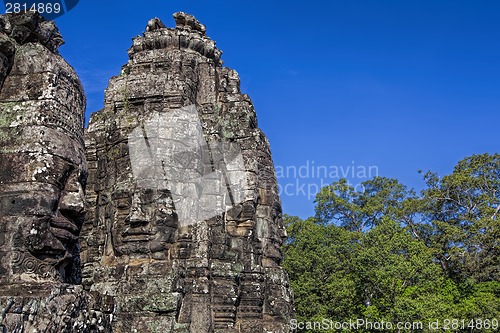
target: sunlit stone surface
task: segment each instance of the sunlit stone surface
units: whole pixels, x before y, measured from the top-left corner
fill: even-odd
[[[182,13],[175,13],[176,29],[168,28],[158,19],[150,20],[143,35],[135,38],[128,52],[130,59],[118,76],[112,78],[106,91],[104,109],[92,115],[84,140],[83,125],[85,99],[80,82],[74,71],[56,51],[63,41],[54,24],[32,14],[0,16],[0,332],[116,332],[120,333],[177,332],[222,332],[227,333],[290,332],[289,322],[293,314],[291,292],[287,275],[281,267],[282,253],[280,248],[285,234],[275,173],[268,140],[257,126],[256,114],[250,98],[240,91],[238,73],[222,66],[221,52],[206,35],[206,28],[192,16]]]
[[[175,13],[176,29],[168,28],[158,19],[150,20],[143,35],[135,38],[129,52],[129,61],[122,69],[122,73],[110,80],[106,93],[104,109],[92,115],[86,138],[89,179],[87,198],[89,209],[83,233],[82,254],[85,287],[90,290],[115,296],[118,310],[116,327],[119,332],[149,332],[152,325],[165,332],[289,332],[288,323],[293,311],[288,276],[280,266],[282,255],[280,248],[285,233],[281,219],[281,205],[268,141],[257,125],[255,110],[249,97],[241,92],[237,71],[222,67],[221,52],[205,34],[205,27],[191,15]]]
[[[0,20],[0,217],[0,332],[88,332],[109,328],[106,322],[108,317],[99,311],[94,311],[94,299],[80,286],[81,277],[78,238],[84,220],[85,208],[84,189],[87,177],[83,138],[83,118],[85,103],[82,86],[74,71],[56,51],[63,41],[53,22],[47,22],[35,13],[20,15],[1,15]]]

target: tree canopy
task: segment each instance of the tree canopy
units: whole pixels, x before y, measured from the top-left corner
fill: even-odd
[[[320,322],[324,320],[347,322],[361,319],[381,323],[422,323],[421,327],[394,328],[394,332],[475,332],[486,331],[500,320],[500,272],[499,255],[500,225],[500,154],[471,156],[459,162],[452,173],[442,177],[430,171],[423,175],[427,187],[419,194],[394,179],[376,177],[363,183],[364,191],[355,191],[344,178],[320,190],[316,198],[316,215],[305,220],[292,216],[284,216],[289,239],[284,244],[285,257],[284,266],[289,273],[295,296],[297,322]],[[356,329],[327,327],[333,332],[381,332],[377,328],[366,326]],[[325,328],[299,327],[298,332],[325,332]]]

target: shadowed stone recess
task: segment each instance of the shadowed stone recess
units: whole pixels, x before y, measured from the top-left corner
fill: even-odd
[[[57,51],[63,41],[53,22],[46,21],[36,13],[0,15],[0,332],[18,333],[27,332],[59,333],[64,332],[100,332],[109,329],[108,315],[99,310],[99,300],[84,290],[80,284],[81,278],[78,238],[84,220],[85,208],[84,190],[87,176],[83,139],[83,120],[85,101],[82,86],[72,67],[67,64]]]
[[[293,315],[291,291],[287,274],[280,266],[282,259],[281,247],[285,232],[281,218],[282,212],[275,173],[268,140],[257,126],[256,113],[249,96],[240,92],[240,80],[236,71],[222,66],[221,52],[206,34],[206,28],[192,16],[184,13],[175,13],[176,28],[168,28],[157,18],[150,20],[142,36],[134,37],[132,47],[128,50],[129,60],[119,76],[111,78],[105,94],[104,109],[92,115],[85,137],[86,154],[89,174],[86,196],[87,212],[81,236],[82,283],[85,289],[102,298],[114,300],[113,332],[166,332],[187,333],[220,332],[226,333],[291,332],[289,322]]]

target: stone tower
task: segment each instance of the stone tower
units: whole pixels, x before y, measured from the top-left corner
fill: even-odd
[[[287,275],[281,267],[282,253],[280,249],[285,232],[281,218],[282,214],[275,173],[268,140],[257,126],[256,114],[250,98],[240,91],[240,82],[237,72],[222,66],[221,52],[206,34],[206,28],[192,16],[181,12],[174,14],[176,29],[168,28],[157,18],[150,20],[143,35],[135,38],[128,52],[129,60],[118,76],[112,78],[106,91],[104,109],[92,115],[85,140],[89,173],[86,199],[88,210],[82,233],[81,250],[83,284],[86,289],[101,296],[103,305],[114,303],[113,332],[222,332],[227,333],[290,332],[289,323],[293,313],[290,287]]]
[[[56,51],[63,41],[53,22],[45,20],[36,13],[22,14],[9,14],[0,16],[0,332],[18,333],[31,332],[62,333],[75,333],[103,331],[110,328],[106,323],[109,316],[94,310],[95,300],[79,285],[81,280],[78,239],[84,219],[85,209],[84,189],[87,176],[83,137],[85,98],[81,84],[74,70]]]

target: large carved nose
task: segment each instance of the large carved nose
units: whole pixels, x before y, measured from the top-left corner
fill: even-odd
[[[138,209],[131,212],[131,213],[127,219],[130,225],[133,227],[145,226],[149,223],[147,219],[145,214],[141,211],[143,210]]]
[[[131,206],[130,209],[130,213],[126,220],[130,225],[132,227],[136,227],[145,226],[149,223],[148,218],[144,211],[142,210],[139,195],[135,194],[134,193],[132,200]]]
[[[76,188],[72,190],[64,190],[61,196],[59,205],[59,209],[63,214],[66,212],[71,215],[78,216],[82,216],[85,212],[85,208],[84,199],[85,201],[84,192],[82,187],[79,183]]]

